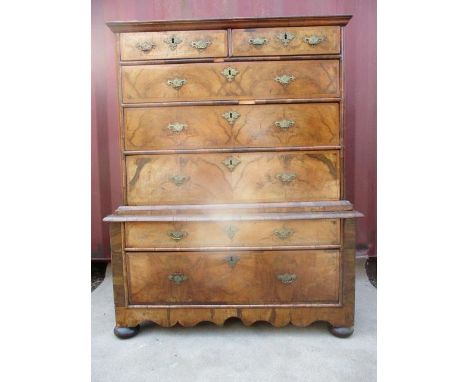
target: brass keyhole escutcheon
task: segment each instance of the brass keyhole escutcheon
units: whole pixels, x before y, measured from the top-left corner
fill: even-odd
[[[171,50],[175,50],[177,47],[182,41],[182,39],[181,39],[175,35],[172,35],[164,40],[164,42],[168,44]]]
[[[187,280],[188,280],[188,276],[182,273],[176,272],[177,273],[173,273],[168,276],[168,279],[178,285]]]
[[[241,162],[241,161],[234,157],[228,157],[230,158],[226,158],[222,163],[232,172]]]
[[[285,46],[286,46],[295,38],[295,34],[294,34],[290,32],[282,32],[277,35],[277,39]]]
[[[230,111],[223,113],[223,115],[222,116],[227,120],[230,125],[233,125],[238,118],[240,117],[240,113],[239,113],[235,111]]]
[[[231,268],[234,268],[240,259],[240,257],[235,255],[230,255],[226,257],[225,260]]]
[[[228,225],[225,229],[225,231],[229,238],[232,240],[238,231],[239,229],[236,227],[232,225]]]
[[[230,82],[234,80],[236,76],[239,72],[237,69],[231,67],[227,67],[220,73],[223,74],[226,78],[229,82]]]

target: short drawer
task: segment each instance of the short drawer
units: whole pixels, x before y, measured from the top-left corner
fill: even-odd
[[[339,124],[340,118],[339,103],[312,103],[307,104],[246,105],[224,106],[194,106],[139,108],[126,108],[124,117],[125,129],[125,150],[185,149],[212,148],[269,147],[327,146],[340,144]]]
[[[122,82],[122,95],[124,103],[168,102],[175,101],[230,100],[263,99],[298,99],[340,97],[339,60],[300,60],[302,61],[214,63],[124,66],[121,68]]]
[[[127,258],[129,303],[134,305],[179,304],[249,304],[326,303],[335,304],[339,302],[340,279],[340,254],[338,250],[310,250],[308,251],[257,251],[233,252],[127,252]]]
[[[339,150],[317,151],[233,153],[213,153],[150,155],[131,155],[126,157],[127,201],[129,205],[178,204],[196,204],[303,201],[332,200],[340,200],[340,159]]]
[[[340,54],[340,27],[334,26],[323,26],[321,27],[303,27],[269,28],[247,29],[235,29],[232,31],[233,49],[233,56],[274,56],[293,55]]]
[[[145,60],[183,58],[222,57],[227,56],[227,35],[226,31],[220,30],[203,30],[199,31],[181,31],[159,32],[127,33],[122,33],[120,37],[121,61],[135,60]]]
[[[340,245],[340,225],[338,219],[318,219],[316,220],[285,220],[263,221],[219,221],[213,222],[209,221],[187,222],[129,222],[125,224],[126,248],[179,248],[214,247],[262,247],[285,246],[332,245]]]

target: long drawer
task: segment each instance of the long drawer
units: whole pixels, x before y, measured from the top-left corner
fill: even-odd
[[[299,61],[216,63],[202,63],[158,65],[125,66],[121,68],[122,78],[122,95],[124,103],[160,102],[169,101],[184,101],[246,99],[294,99],[324,97],[340,97],[339,72],[339,60],[305,60]]]
[[[305,251],[188,252],[127,252],[127,258],[129,303],[134,305],[171,304],[237,304],[338,303],[340,286],[340,254],[338,250],[311,250]]]
[[[274,56],[293,55],[326,54],[336,54],[340,53],[340,27],[334,26],[323,26],[319,27],[297,27],[275,28],[241,29],[235,29],[232,31],[233,47],[233,56],[265,56],[270,55]]]
[[[121,60],[141,60],[160,59],[183,58],[218,57],[226,57],[228,52],[227,45],[227,32],[223,30],[201,30],[199,31],[178,31],[156,32],[126,33],[121,33],[120,38]]]
[[[318,219],[316,220],[289,220],[255,221],[175,222],[129,222],[125,224],[126,247],[131,248],[186,248],[209,247],[262,247],[285,246],[330,245],[340,245],[340,225],[338,219]]]
[[[324,200],[340,200],[340,162],[338,149],[327,151],[265,152],[241,153],[213,153],[157,155],[132,155],[126,157],[127,201],[129,205],[178,204],[199,204],[257,202],[309,201]]]
[[[340,140],[339,129],[339,121],[340,111],[338,103],[314,103],[308,104],[246,105],[162,107],[142,108],[126,108],[124,113],[125,135],[125,150],[183,149],[212,148],[261,147],[271,147],[320,146],[339,145]]]

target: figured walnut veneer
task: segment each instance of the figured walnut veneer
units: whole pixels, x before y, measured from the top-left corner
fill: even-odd
[[[260,105],[191,106],[146,108],[124,108],[124,148],[129,151],[150,150],[217,149],[295,147],[340,146],[340,112],[339,103],[306,103],[302,104]],[[237,117],[232,124],[223,115],[230,112],[237,112]],[[176,123],[180,124],[178,130],[170,127]]]
[[[124,103],[135,103],[173,101],[226,100],[266,99],[287,98],[298,99],[320,97],[340,97],[339,68],[339,60],[321,60],[305,61],[259,62],[219,63],[194,63],[190,65],[181,64],[126,66],[122,67],[122,94]],[[228,67],[232,67],[239,72],[233,81],[227,80],[222,71]],[[175,88],[167,83],[174,79],[180,79],[186,81],[180,88]],[[285,75],[293,77],[288,84],[283,84],[276,79]]]
[[[150,305],[174,303],[183,304],[242,304],[321,303],[337,304],[339,296],[339,250],[312,251],[262,251],[232,252],[228,255],[224,252],[191,252],[175,253],[161,252],[157,253],[137,252],[128,254],[129,303]],[[187,279],[177,284],[169,278],[174,272],[184,275]],[[294,275],[295,280],[288,283],[281,281],[278,277],[285,274]],[[229,263],[230,256],[236,256],[236,264]]]
[[[234,29],[232,33],[233,47],[233,56],[254,56],[297,55],[320,54],[340,54],[340,28],[336,26],[324,26],[322,27],[284,27],[272,28],[250,29]],[[249,42],[256,38],[262,38],[266,40],[265,44],[256,46]],[[316,39],[310,44],[307,39],[313,37]]]
[[[339,219],[300,220],[287,220],[245,221],[183,222],[126,222],[126,248],[170,248],[231,247],[262,247],[281,246],[334,245],[339,246],[341,241]],[[181,240],[173,240],[169,234],[175,230],[186,233]]]
[[[192,204],[293,201],[322,200],[338,200],[340,196],[340,164],[338,151],[300,151],[295,152],[217,153],[160,155],[134,155],[126,157],[127,187],[128,205],[175,204],[182,202]],[[225,164],[225,160],[232,161],[231,166]]]
[[[124,33],[120,35],[121,56],[121,60],[125,61],[130,60],[145,60],[158,59],[181,58],[223,57],[227,56],[228,51],[227,42],[227,32],[224,30],[220,31],[206,30],[204,31],[191,31],[132,33]],[[198,41],[208,42],[207,48],[196,48],[191,44]],[[141,50],[142,44],[149,44],[146,50]]]

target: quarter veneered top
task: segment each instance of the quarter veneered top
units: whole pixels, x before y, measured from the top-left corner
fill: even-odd
[[[212,29],[239,28],[289,27],[302,26],[327,26],[331,25],[344,26],[348,23],[352,16],[350,15],[336,15],[332,16],[306,16],[284,17],[260,18],[241,18],[219,19],[191,20],[178,20],[170,21],[166,20],[150,21],[113,21],[106,23],[114,33],[135,32],[167,31],[174,30],[189,30]]]

